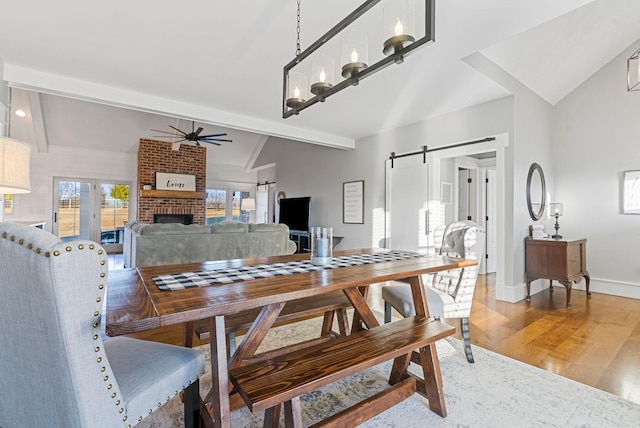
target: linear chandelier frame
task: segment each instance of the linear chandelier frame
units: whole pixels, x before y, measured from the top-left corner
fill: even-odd
[[[628,58],[627,63],[627,88],[629,92],[636,91],[640,91],[640,49]]]
[[[289,73],[293,68],[307,58],[360,17],[383,0],[367,0],[361,5],[310,46],[298,55],[284,67],[283,77],[282,118],[287,118],[319,102],[324,102],[325,99],[347,87],[356,85],[365,78],[385,68],[393,63],[401,64],[405,57],[421,46],[435,41],[435,0],[425,0],[425,35],[412,43],[387,56],[370,66],[332,86],[321,94],[315,96],[305,101],[295,108],[289,108],[286,102],[288,93]]]

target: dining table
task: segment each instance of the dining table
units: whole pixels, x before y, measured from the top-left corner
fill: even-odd
[[[475,265],[476,261],[436,255],[415,254],[401,258],[394,258],[395,251],[378,248],[364,248],[333,252],[334,260],[359,260],[365,257],[377,257],[376,262],[345,263],[332,266],[314,267],[310,270],[298,269],[286,271],[287,266],[308,264],[309,254],[298,254],[247,259],[220,260],[186,264],[141,267],[129,270],[128,274],[114,276],[108,280],[105,319],[105,331],[108,336],[117,336],[201,320],[209,320],[210,338],[212,388],[207,397],[208,420],[206,426],[230,427],[229,370],[251,360],[285,304],[298,299],[341,291],[348,297],[354,308],[352,330],[375,329],[381,324],[365,298],[368,285],[403,279],[407,279],[411,287],[417,317],[429,318],[429,314],[422,275]],[[225,316],[262,307],[253,324],[233,354],[229,355],[225,335]],[[429,367],[436,373],[425,374],[424,387],[419,392],[428,397],[430,409],[441,416],[446,416],[439,363],[434,345]],[[240,275],[233,277],[227,272],[257,266],[272,268],[251,278]],[[188,277],[187,286],[163,286],[161,278]],[[218,278],[205,283],[200,276],[189,282],[195,273]],[[222,277],[216,276],[216,272],[226,272]],[[283,267],[274,271],[274,267]]]

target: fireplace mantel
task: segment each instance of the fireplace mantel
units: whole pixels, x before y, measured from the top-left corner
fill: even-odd
[[[166,198],[189,199],[207,199],[207,193],[199,191],[190,191],[168,190],[146,190],[142,189],[141,192],[141,196],[145,197],[154,198]]]

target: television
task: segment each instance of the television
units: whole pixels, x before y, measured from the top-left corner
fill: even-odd
[[[309,232],[310,201],[310,197],[306,197],[284,198],[279,200],[279,223],[287,225],[291,231]]]

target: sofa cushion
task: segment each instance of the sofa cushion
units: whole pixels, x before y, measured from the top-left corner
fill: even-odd
[[[207,226],[194,224],[188,225],[177,223],[152,223],[154,224],[149,224],[139,229],[138,233],[141,235],[174,235],[178,234],[182,235],[189,234],[209,234],[211,229]]]
[[[249,230],[248,225],[245,223],[230,221],[219,223],[211,226],[210,231],[212,233],[247,233]]]
[[[288,226],[284,224],[278,224],[272,223],[270,224],[249,224],[249,232],[288,232]]]

